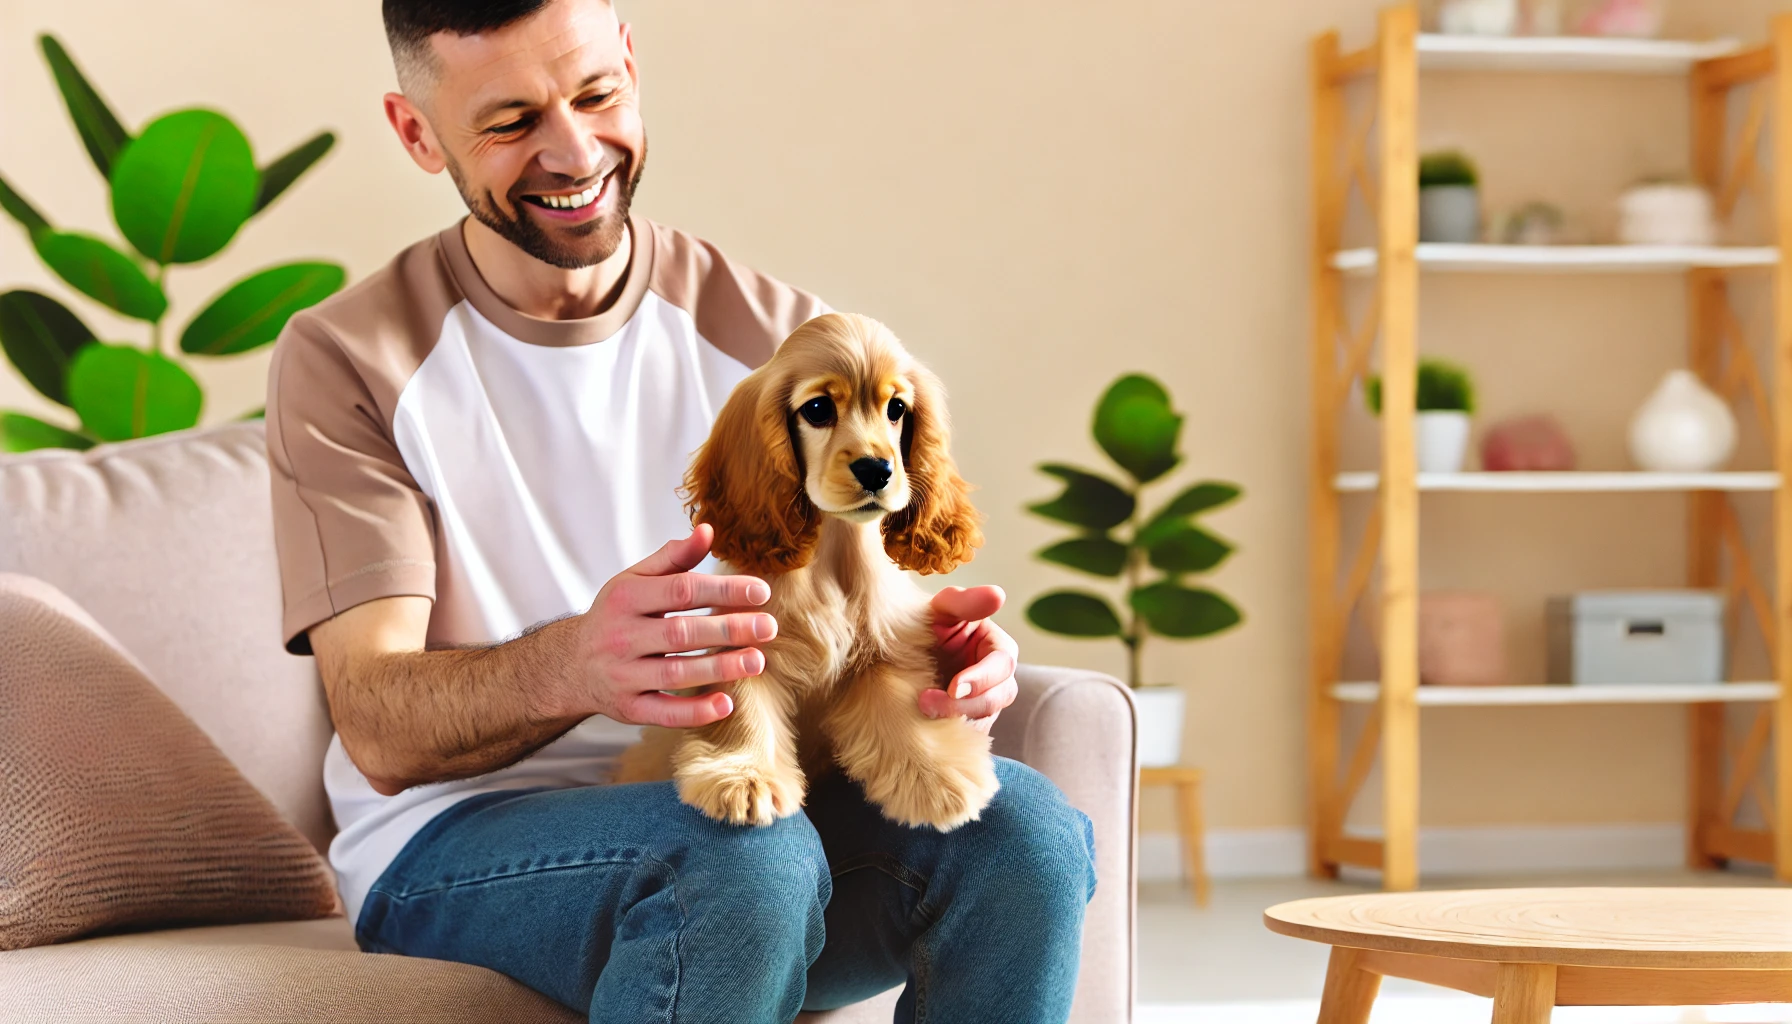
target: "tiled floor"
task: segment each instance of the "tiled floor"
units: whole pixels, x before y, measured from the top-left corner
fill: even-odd
[[[1313,1024],[1329,951],[1326,947],[1276,935],[1263,927],[1260,913],[1274,903],[1314,896],[1370,891],[1368,885],[1293,879],[1223,881],[1215,884],[1212,906],[1202,911],[1194,906],[1186,888],[1168,883],[1144,883],[1140,889],[1139,968],[1140,1024]],[[1491,1015],[1488,1001],[1392,978],[1384,984],[1372,1024],[1485,1024]],[[1556,1011],[1553,1024],[1792,1024],[1792,1006],[1733,1006],[1712,1008],[1634,1009],[1567,1008]],[[1449,888],[1574,885],[1769,885],[1772,881],[1762,874],[1657,874],[1437,879],[1426,887]]]

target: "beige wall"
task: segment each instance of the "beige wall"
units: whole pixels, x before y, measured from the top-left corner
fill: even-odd
[[[623,7],[636,24],[652,153],[640,209],[713,239],[740,259],[891,323],[943,376],[953,392],[960,458],[989,516],[989,545],[957,581],[1005,584],[1015,604],[1003,617],[1030,659],[1120,669],[1118,650],[1034,634],[1017,614],[1027,597],[1068,580],[1028,556],[1056,533],[1019,510],[1053,488],[1030,467],[1046,457],[1092,462],[1087,413],[1100,388],[1120,372],[1142,369],[1164,378],[1188,417],[1184,448],[1191,472],[1242,481],[1249,498],[1213,521],[1242,548],[1217,581],[1248,610],[1247,628],[1199,645],[1156,643],[1147,660],[1151,679],[1181,682],[1191,695],[1188,759],[1210,769],[1213,823],[1233,827],[1293,826],[1302,819],[1308,186],[1306,42],[1336,24],[1353,46],[1371,31],[1373,0],[1184,0],[843,3],[838,0],[638,0]],[[129,122],[196,102],[228,109],[265,155],[328,125],[343,136],[338,152],[212,266],[180,271],[172,290],[179,318],[244,269],[306,254],[337,258],[358,277],[460,212],[449,183],[418,174],[388,136],[378,105],[391,80],[373,0],[317,0],[306,5],[17,1],[0,6],[0,168],[60,223],[111,234],[102,190],[65,120],[31,41],[40,29],[58,32]],[[1442,282],[1426,294],[1426,346],[1473,362],[1490,412],[1560,410],[1592,466],[1619,466],[1623,421],[1682,345],[1679,289],[1666,279]],[[1680,715],[1672,709],[1439,712],[1426,719],[1424,819],[1432,823],[1674,820],[1682,806]],[[1461,141],[1482,155],[1494,204],[1543,195],[1607,221],[1607,198],[1633,176],[1676,164],[1685,111],[1677,84],[1459,78],[1426,95],[1424,141]],[[1427,504],[1427,585],[1491,587],[1508,598],[1521,673],[1535,677],[1542,594],[1578,586],[1676,583],[1681,559],[1678,504],[1662,499],[1501,499]],[[260,404],[264,355],[204,366],[212,420]],[[1678,29],[1744,31],[1767,5],[1754,0],[1681,4]],[[11,226],[0,227],[0,281],[51,285]],[[0,374],[0,406],[36,406],[19,381]],[[1167,804],[1151,803],[1146,828],[1165,828]],[[142,336],[95,314],[114,338]]]

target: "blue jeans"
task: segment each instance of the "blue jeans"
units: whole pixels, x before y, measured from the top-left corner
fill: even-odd
[[[1083,915],[1095,886],[1092,825],[1048,779],[1018,761],[996,758],[1001,791],[979,819],[946,834],[887,822],[855,783],[836,773],[811,785],[804,811],[765,828],[720,824],[678,801],[672,782],[482,794],[448,809],[419,832],[372,888],[356,928],[362,949],[460,961],[493,968],[601,1022],[790,1022],[799,1010],[838,1008],[905,983],[896,1021],[1044,1024],[1067,1019],[1078,972]]]

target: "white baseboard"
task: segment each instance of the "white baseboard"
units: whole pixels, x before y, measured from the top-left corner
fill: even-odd
[[[1421,828],[1419,838],[1419,862],[1425,875],[1445,875],[1670,869],[1684,864],[1685,831],[1680,824],[1642,824],[1539,826],[1466,826]],[[1215,878],[1295,877],[1306,872],[1305,830],[1287,829],[1212,829],[1207,836],[1208,871]],[[1181,875],[1180,839],[1173,833],[1144,833],[1139,838],[1139,874],[1142,881],[1174,880]]]

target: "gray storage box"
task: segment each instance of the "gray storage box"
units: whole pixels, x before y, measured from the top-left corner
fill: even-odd
[[[1582,685],[1715,683],[1725,679],[1723,619],[1724,599],[1720,593],[1697,590],[1616,590],[1582,592],[1571,596],[1550,598],[1547,605],[1548,683]]]

